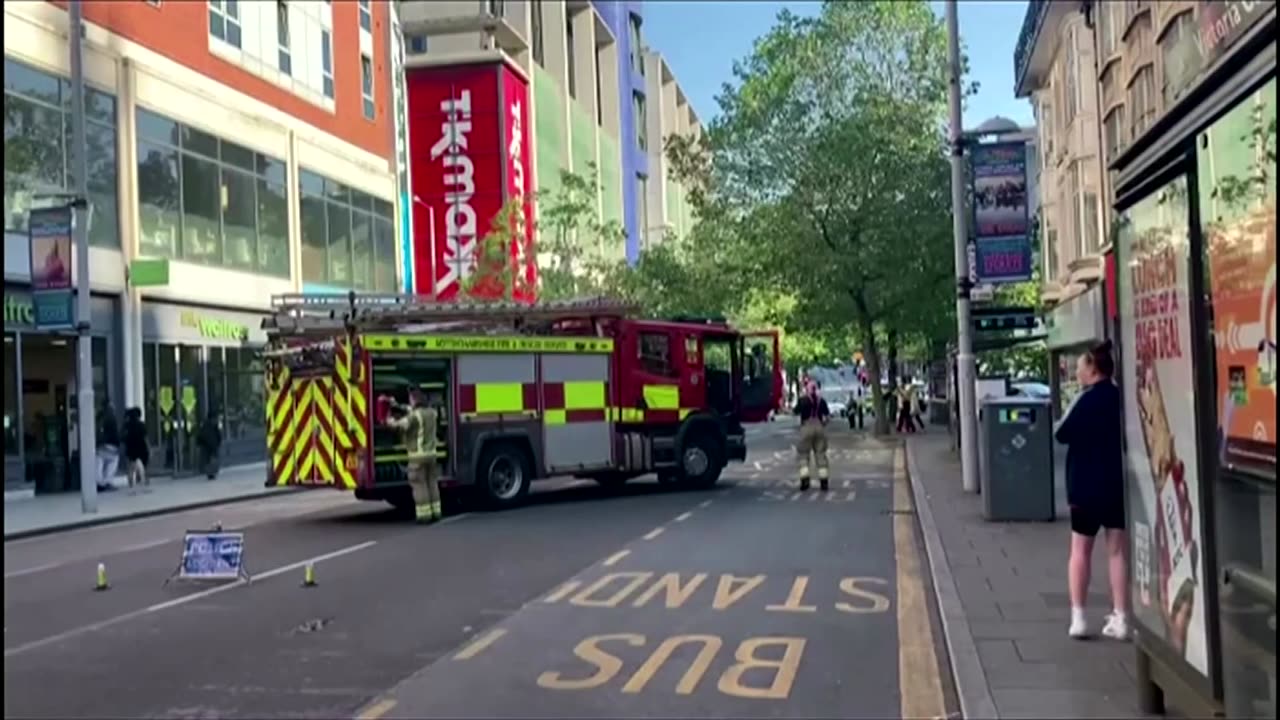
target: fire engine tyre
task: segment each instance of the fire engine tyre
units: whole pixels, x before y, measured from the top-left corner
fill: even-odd
[[[722,443],[710,432],[703,430],[689,433],[684,439],[680,449],[678,469],[681,482],[691,488],[709,488],[715,485],[725,464]]]
[[[532,465],[527,453],[520,445],[510,442],[496,442],[486,446],[477,469],[476,486],[486,504],[495,509],[502,509],[515,506],[524,500],[528,492],[532,478]]]

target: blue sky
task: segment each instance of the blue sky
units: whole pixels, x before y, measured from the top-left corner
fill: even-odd
[[[813,14],[818,6],[816,2],[787,2],[743,0],[645,0],[645,42],[664,55],[699,116],[707,123],[719,110],[714,98],[723,82],[730,81],[733,61],[749,54],[753,41],[771,27],[777,12],[786,7],[798,14]],[[1027,126],[1034,122],[1029,102],[1013,97],[1013,53],[1027,4],[1025,0],[960,0],[960,32],[969,56],[974,80],[980,83],[979,95],[970,99],[964,119],[967,128],[997,114]],[[930,0],[940,18],[944,12],[942,1]]]

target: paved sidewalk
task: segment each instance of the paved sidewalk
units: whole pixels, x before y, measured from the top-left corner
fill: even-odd
[[[959,460],[945,432],[933,431],[913,436],[908,441],[909,470],[958,691],[966,718],[1116,718],[1143,717],[1138,708],[1133,644],[1101,639],[1071,640],[1066,633],[1069,617],[1066,571],[1069,531],[1062,480],[1058,480],[1057,522],[997,523],[983,519],[981,496],[963,492]],[[1091,624],[1097,632],[1110,605],[1105,557],[1101,543],[1095,550],[1088,609]]]
[[[122,477],[117,478],[117,490],[98,493],[99,505],[97,514],[87,515],[81,511],[81,495],[77,492],[38,496],[6,501],[4,509],[4,536],[6,540],[147,516],[286,492],[291,488],[265,488],[265,463],[255,463],[223,469],[216,480],[210,481],[202,476],[177,478],[153,478],[150,492],[125,490],[126,480]]]

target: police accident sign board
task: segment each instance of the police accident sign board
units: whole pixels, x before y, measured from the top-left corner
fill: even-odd
[[[244,573],[243,566],[244,532],[200,531],[188,531],[184,536],[184,545],[182,561],[179,570],[179,578],[208,580],[239,579]]]

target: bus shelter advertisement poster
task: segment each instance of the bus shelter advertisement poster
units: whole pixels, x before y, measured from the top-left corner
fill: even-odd
[[[971,159],[977,281],[999,283],[1020,282],[1031,278],[1031,254],[1029,238],[1030,217],[1028,207],[1026,145],[1023,141],[973,145]]]
[[[1207,250],[1210,291],[1213,311],[1220,451],[1223,465],[1275,478],[1276,465],[1276,341],[1277,319],[1276,276],[1276,189],[1274,168],[1269,173],[1262,163],[1271,164],[1259,150],[1263,143],[1275,148],[1276,84],[1274,80],[1204,132],[1199,168],[1201,214]]]
[[[1122,354],[1120,383],[1123,389],[1128,509],[1132,550],[1132,593],[1135,616],[1199,673],[1208,676],[1208,653],[1205,614],[1205,578],[1196,433],[1189,285],[1190,249],[1186,178],[1180,178],[1131,207],[1120,219],[1119,247],[1121,258],[1120,297]]]

